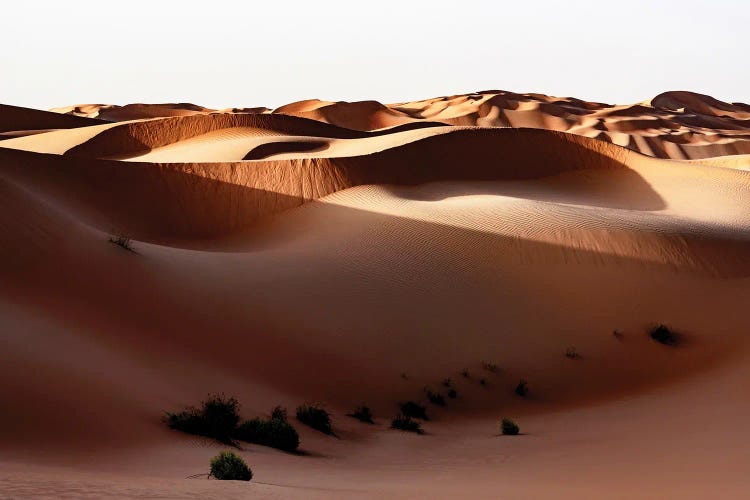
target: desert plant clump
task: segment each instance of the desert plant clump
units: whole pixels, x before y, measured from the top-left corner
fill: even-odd
[[[442,385],[447,388],[450,388],[452,384],[452,380],[450,378],[446,378],[442,381]]]
[[[427,416],[425,407],[413,401],[409,401],[400,404],[401,412],[403,416],[425,420],[429,420],[428,416]]]
[[[303,404],[296,409],[296,417],[299,421],[308,426],[319,431],[329,435],[333,435],[330,416],[326,410],[317,405]]]
[[[565,352],[565,356],[570,359],[581,359],[581,355],[577,352],[577,349],[573,346],[567,348]]]
[[[291,424],[284,419],[276,418],[272,418],[265,420],[257,418],[243,422],[237,429],[234,435],[236,439],[289,452],[293,452],[297,450],[300,442],[298,433]]]
[[[516,387],[514,392],[519,396],[524,397],[526,397],[528,393],[528,385],[526,381],[527,380],[521,379]]]
[[[498,367],[496,364],[484,361],[483,363],[482,361],[482,367],[487,371],[492,373],[496,373],[498,371]]]
[[[229,451],[223,451],[210,461],[210,476],[218,480],[233,480],[250,481],[253,475],[251,470],[242,458],[234,453]]]
[[[481,378],[479,381],[480,385],[485,386],[487,386],[487,380],[485,378]]]
[[[450,388],[447,393],[448,397],[451,399],[456,399],[457,397],[457,392],[454,388]]]
[[[518,425],[512,420],[508,418],[503,418],[500,425],[502,434],[505,435],[518,435],[520,430]]]
[[[408,416],[404,415],[398,415],[392,419],[391,424],[391,428],[404,431],[417,433],[418,434],[423,434],[424,432],[421,427],[420,423]]]
[[[469,378],[469,372],[466,368],[462,369],[460,373],[462,377],[467,378]]]
[[[189,408],[177,413],[167,413],[165,420],[169,427],[187,433],[209,437],[225,443],[230,443],[239,421],[239,402],[235,398],[227,397],[222,394],[209,395],[201,404],[201,409]]]
[[[133,250],[131,242],[131,238],[120,233],[116,233],[118,234],[113,234],[109,237],[108,241],[124,249],[132,252]]]
[[[354,418],[362,422],[367,423],[373,424],[374,422],[372,417],[372,413],[370,408],[366,406],[361,406],[356,408],[354,412],[347,414],[347,416]]]
[[[612,331],[613,335],[616,339],[621,340],[624,338],[624,335],[622,331],[616,329]]]
[[[652,339],[664,345],[672,346],[678,343],[678,335],[665,325],[663,324],[659,324],[650,331],[650,335]]]
[[[277,407],[274,407],[271,413],[271,419],[280,420],[286,422],[287,420],[287,412],[286,408],[279,406],[275,406]]]
[[[425,389],[425,392],[429,401],[433,404],[439,406],[445,406],[446,404],[445,400],[442,394],[436,393],[429,389]]]

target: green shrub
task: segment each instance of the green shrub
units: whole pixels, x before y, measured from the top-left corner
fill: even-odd
[[[503,435],[517,435],[520,429],[516,423],[512,420],[508,418],[503,418],[501,422],[501,431]]]
[[[227,451],[223,451],[211,460],[210,465],[210,475],[216,479],[221,480],[233,480],[250,481],[252,478],[252,472],[243,459],[234,453]]]
[[[109,242],[121,247],[122,248],[129,251],[134,251],[131,244],[131,238],[128,237],[122,234],[115,234],[109,236]]]
[[[299,435],[292,425],[285,420],[274,418],[263,420],[259,418],[254,419],[243,422],[237,429],[234,435],[236,439],[289,452],[295,452],[300,445]]]
[[[333,434],[331,424],[330,414],[324,409],[316,405],[309,405],[305,404],[298,407],[296,411],[296,418],[304,424],[312,428],[329,435]]]
[[[425,407],[413,401],[409,401],[401,404],[400,405],[401,412],[403,416],[425,420],[429,420],[427,416]]]
[[[374,422],[372,417],[372,413],[370,408],[366,406],[360,406],[353,412],[347,415],[358,420],[362,422],[373,424]]]
[[[287,416],[287,412],[286,408],[279,406],[275,406],[271,413],[271,419],[280,420],[285,422],[288,420]]]
[[[565,356],[570,359],[581,359],[581,355],[577,352],[577,349],[573,346],[566,348]]]
[[[526,381],[526,380],[521,379],[515,389],[515,393],[519,396],[524,397],[528,394],[528,385]]]
[[[660,324],[652,329],[650,332],[650,335],[652,339],[662,344],[672,346],[678,343],[678,335],[674,332],[669,329],[666,325]]]
[[[419,423],[408,416],[404,415],[399,415],[392,419],[391,424],[391,428],[394,429],[421,434],[424,432]]]
[[[439,406],[446,406],[445,400],[442,394],[436,393],[430,390],[431,389],[426,389],[426,394],[430,403]]]
[[[200,409],[188,408],[178,413],[167,413],[166,420],[168,426],[173,429],[192,434],[200,435],[216,439],[222,442],[230,442],[239,421],[239,402],[234,398],[228,398],[221,394],[209,395],[207,399],[202,402]]]

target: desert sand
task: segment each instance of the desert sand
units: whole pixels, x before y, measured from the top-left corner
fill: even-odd
[[[612,105],[535,94],[489,91],[396,104],[303,101],[276,108],[209,109],[191,104],[77,105],[46,112],[9,106],[0,107],[0,253],[0,401],[0,497],[99,498],[744,498],[750,485],[750,439],[744,425],[750,413],[750,320],[744,312],[750,287],[750,106],[687,92],[669,92],[635,105]],[[326,436],[297,423],[303,453],[293,454],[246,443],[238,450],[256,475],[251,483],[184,479],[207,470],[209,459],[228,446],[168,429],[160,418],[218,391],[238,397],[244,418],[267,414],[273,406],[318,402],[331,411],[336,437]],[[430,417],[421,436],[388,429],[401,400],[425,402]],[[444,378],[451,378],[459,395],[444,408],[427,404],[423,388],[439,389]],[[678,345],[666,346],[652,340],[647,331],[661,322],[680,333]],[[345,416],[363,402],[374,409],[374,427]],[[498,436],[499,419],[510,416],[521,425],[522,436]],[[107,241],[117,233],[132,238],[132,252]],[[529,381],[528,397],[513,394],[520,379]],[[499,366],[495,373],[483,369],[485,361]]]

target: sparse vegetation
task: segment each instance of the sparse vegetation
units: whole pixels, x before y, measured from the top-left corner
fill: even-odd
[[[239,413],[239,402],[234,398],[226,397],[222,394],[210,395],[202,402],[200,409],[191,407],[177,413],[167,413],[165,420],[168,426],[173,429],[192,434],[209,437],[225,443],[230,443],[240,418]]]
[[[577,352],[577,349],[573,346],[566,348],[565,356],[570,359],[581,359],[581,355]]]
[[[520,430],[518,425],[512,420],[508,418],[503,418],[500,425],[502,434],[505,435],[518,435]]]
[[[487,380],[485,378],[481,378],[479,381],[480,385],[485,386],[487,386]]]
[[[433,404],[439,406],[445,406],[446,404],[445,400],[442,394],[434,392],[426,387],[425,392],[429,401]]]
[[[526,397],[528,393],[528,385],[526,380],[522,379],[521,379],[515,389],[515,394],[522,397]]]
[[[460,374],[465,378],[469,378],[469,371],[465,368],[461,370]]]
[[[401,413],[406,417],[422,419],[423,420],[429,420],[426,411],[425,407],[413,401],[408,401],[400,404]]]
[[[420,423],[408,416],[404,415],[399,415],[392,419],[391,424],[391,428],[409,432],[413,432],[419,434],[425,433],[421,427]]]
[[[287,412],[286,408],[279,406],[275,406],[271,413],[271,419],[279,420],[282,421],[286,422],[288,420],[287,416]]]
[[[672,346],[677,344],[678,340],[678,335],[665,325],[663,324],[659,324],[650,331],[650,335],[652,339],[664,345]]]
[[[446,378],[442,381],[442,385],[447,388],[450,388],[452,384],[452,380],[450,378]]]
[[[326,410],[317,405],[303,404],[296,409],[296,417],[299,421],[308,426],[319,431],[329,435],[333,435],[330,416]]]
[[[257,418],[243,422],[237,429],[235,433],[235,437],[240,440],[274,448],[289,452],[295,452],[300,444],[299,436],[296,430],[285,418],[274,418],[273,415],[270,419],[264,420]]]
[[[353,412],[347,415],[358,420],[362,422],[373,424],[374,422],[372,417],[372,413],[370,408],[366,406],[360,406]]]
[[[456,399],[457,397],[457,392],[454,388],[450,388],[447,394],[450,399]]]
[[[482,364],[483,369],[487,371],[492,373],[496,373],[498,371],[498,367],[496,364],[484,361]]]
[[[119,246],[124,249],[132,252],[133,250],[131,242],[131,238],[126,236],[123,234],[118,233],[109,236],[109,242]]]
[[[210,476],[218,480],[233,480],[250,481],[253,475],[251,470],[242,458],[234,453],[229,451],[223,451],[210,461]]]

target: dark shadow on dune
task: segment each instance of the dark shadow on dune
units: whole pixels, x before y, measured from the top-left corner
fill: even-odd
[[[285,141],[271,142],[259,145],[247,153],[242,159],[245,160],[261,160],[270,156],[288,153],[311,152],[322,152],[328,150],[330,146],[329,142],[321,140],[312,140],[306,141]]]

